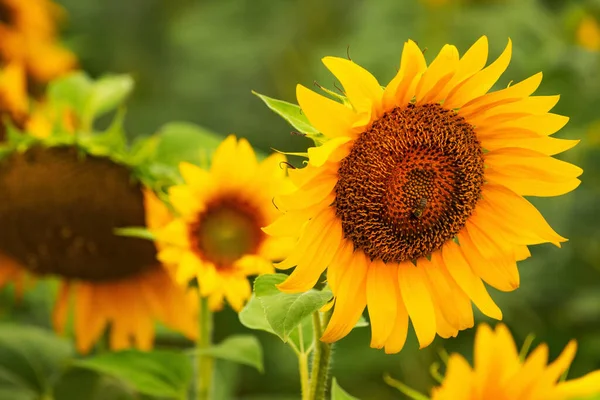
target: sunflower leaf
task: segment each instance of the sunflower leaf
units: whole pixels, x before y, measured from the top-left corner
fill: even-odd
[[[268,321],[260,301],[254,294],[250,299],[238,315],[241,324],[250,329],[257,330],[262,330],[274,334],[275,333]]]
[[[300,132],[311,136],[315,135],[319,135],[319,131],[312,126],[299,106],[288,102],[268,97],[252,90],[252,93],[258,97],[273,111],[282,117],[291,125]]]
[[[303,320],[326,304],[332,297],[332,292],[329,290],[318,291],[314,289],[304,293],[291,294],[281,292],[277,289],[276,285],[283,282],[288,276],[284,274],[270,274],[260,276],[255,280],[254,287],[256,297],[260,300],[262,306],[265,312],[266,318],[274,332],[286,343],[294,330]]]
[[[0,385],[3,389],[10,385],[15,393],[24,398],[29,394],[33,393],[39,396],[49,392],[57,379],[63,372],[63,365],[74,353],[73,347],[69,342],[54,335],[50,332],[36,327],[11,324],[4,324],[0,329]]]
[[[122,75],[109,75],[102,77],[93,83],[92,89],[89,94],[83,112],[82,119],[91,121],[95,118],[107,112],[112,110],[121,105],[131,92],[134,86],[134,82],[132,77],[123,73]]]
[[[58,109],[68,108],[73,110],[78,117],[82,116],[86,107],[87,101],[93,88],[93,82],[84,72],[76,72],[50,82],[47,90],[49,101]]]
[[[219,135],[206,129],[192,123],[184,122],[171,122],[162,126],[157,133],[158,141],[155,154],[155,160],[161,163],[177,167],[181,161],[186,161],[204,167],[208,167],[210,156],[221,142],[223,138]]]
[[[139,393],[168,398],[184,398],[192,378],[192,367],[189,357],[182,353],[167,351],[159,351],[143,352],[129,350],[118,352],[106,353],[93,357],[75,361],[74,365],[83,368],[89,369],[117,378]]]
[[[359,399],[353,396],[352,396],[342,389],[340,385],[338,383],[336,378],[333,378],[331,392],[331,400],[357,400]]]
[[[193,350],[194,354],[208,355],[218,359],[224,360],[253,367],[262,373],[263,371],[263,354],[261,345],[257,338],[251,335],[234,335],[227,338],[222,342],[206,349],[198,350]]]

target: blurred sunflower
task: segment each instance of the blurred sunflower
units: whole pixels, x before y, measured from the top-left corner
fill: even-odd
[[[580,378],[567,381],[561,378],[567,371],[574,358],[577,346],[575,341],[571,341],[556,360],[548,365],[548,347],[545,343],[537,347],[525,360],[521,359],[509,330],[502,324],[498,324],[493,332],[487,324],[480,324],[477,331],[474,349],[474,368],[471,368],[466,360],[458,354],[452,354],[449,359],[444,380],[441,386],[432,391],[432,400],[514,400],[558,400],[579,399],[596,394],[600,394],[600,370],[590,373]]]
[[[273,272],[272,260],[281,260],[287,255],[293,242],[286,238],[281,239],[267,237],[260,229],[275,220],[278,213],[272,202],[274,196],[289,184],[285,171],[279,166],[286,160],[282,154],[273,154],[261,162],[257,161],[254,151],[245,139],[238,140],[230,134],[215,151],[209,171],[188,163],[180,163],[180,171],[185,183],[169,188],[169,199],[179,216],[163,229],[155,231],[160,250],[158,258],[168,265],[173,265],[174,275],[178,282],[185,284],[192,278],[197,278],[200,295],[209,299],[209,305],[212,310],[221,309],[225,298],[234,310],[240,311],[252,292],[247,276]]]
[[[63,9],[49,0],[0,0],[0,47],[0,56],[5,63],[16,61],[25,65],[28,74],[36,83],[44,83],[73,69],[77,65],[76,57],[68,50],[57,43],[57,36],[56,23],[64,14]]]
[[[584,48],[590,51],[600,51],[600,25],[598,21],[594,16],[590,14],[585,14],[582,18],[577,28],[576,33],[576,40],[579,45]]]
[[[60,282],[52,323],[58,331],[64,331],[69,321],[70,307],[73,306],[73,327],[79,352],[88,352],[107,328],[110,347],[114,349],[133,347],[148,349],[152,346],[154,334],[154,319],[193,338],[196,334],[195,301],[175,283],[156,257],[157,251],[152,243],[142,239],[115,235],[115,229],[133,226],[159,227],[169,222],[168,211],[143,182],[151,182],[146,174],[152,157],[128,150],[118,115],[110,128],[104,133],[77,132],[74,136],[61,118],[52,125],[53,129],[44,139],[27,133],[10,135],[0,149],[0,191],[4,195],[0,207],[0,285],[13,281],[22,285],[24,277],[56,277]],[[140,152],[145,146],[138,146]]]
[[[487,93],[508,66],[511,56],[511,41],[498,59],[485,68],[488,52],[487,38],[482,37],[461,58],[455,46],[446,45],[428,67],[420,49],[412,40],[405,43],[399,71],[385,89],[370,73],[350,60],[326,56],[322,61],[342,83],[346,95],[340,103],[322,96],[298,84],[296,97],[305,116],[322,135],[314,138],[323,145],[308,149],[308,166],[288,173],[299,190],[277,198],[276,203],[286,214],[263,230],[273,236],[299,238],[290,256],[276,267],[296,269],[278,288],[287,292],[301,292],[313,287],[328,266],[327,278],[336,299],[333,316],[321,340],[333,342],[347,335],[367,306],[372,330],[371,346],[394,354],[404,346],[410,316],[421,347],[429,345],[437,333],[446,338],[474,325],[471,299],[483,313],[498,320],[503,316],[481,281],[508,292],[520,286],[516,262],[530,256],[527,245],[550,242],[558,246],[566,239],[554,232],[534,206],[521,196],[557,196],[577,188],[582,169],[551,157],[574,146],[578,142],[548,137],[566,125],[569,118],[547,112],[559,101],[559,96],[531,96],[542,80],[541,73],[499,91]]]

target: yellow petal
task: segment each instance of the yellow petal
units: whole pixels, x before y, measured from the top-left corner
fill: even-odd
[[[457,48],[451,45],[445,45],[431,64],[423,74],[415,90],[415,95],[417,104],[426,103],[433,103],[438,102],[443,99],[440,95],[442,90],[454,75],[459,60],[459,56]]]
[[[386,264],[381,261],[375,261],[370,264],[368,268],[366,286],[366,297],[372,333],[370,346],[373,348],[383,348],[394,327],[397,314],[397,303],[401,301],[399,297],[397,285],[397,276],[398,266],[393,264]]]
[[[394,326],[385,344],[384,350],[386,354],[394,354],[401,351],[405,343],[407,336],[409,321],[409,316],[403,301],[398,301],[397,306],[397,313]]]
[[[502,319],[502,313],[498,307],[491,298],[479,277],[475,275],[466,260],[460,247],[452,241],[448,241],[444,246],[442,250],[443,260],[447,270],[461,289],[470,297],[481,312],[490,317],[497,319]]]
[[[414,41],[410,40],[405,43],[402,54],[400,68],[397,74],[387,86],[384,91],[383,99],[384,111],[388,111],[398,106],[405,107],[412,98],[414,89],[421,75],[427,68],[425,59],[421,50]]]
[[[234,169],[232,164],[236,162],[236,158],[237,140],[235,135],[229,135],[217,148],[213,154],[210,172],[219,183],[230,183],[233,179],[233,173]]]
[[[502,185],[522,196],[533,196],[546,197],[557,196],[571,192],[580,185],[581,181],[578,179],[567,178],[561,181],[553,180],[543,181],[536,177],[515,176],[493,168],[488,168],[485,173],[487,182],[495,184]]]
[[[343,58],[333,57],[325,57],[322,61],[331,72],[333,73],[343,86],[346,96],[353,106],[357,113],[368,113],[373,118],[378,118],[382,113],[381,101],[382,101],[383,90],[375,77],[365,69],[352,61]]]
[[[193,221],[197,219],[199,213],[203,211],[205,207],[205,204],[199,200],[197,196],[193,193],[189,186],[183,185],[177,185],[169,187],[168,193],[170,202],[183,219],[187,221]]]
[[[574,399],[582,397],[588,397],[600,393],[600,371],[595,371],[580,378],[563,382],[557,385],[556,390],[547,398],[550,400],[555,400],[568,398],[569,399]]]
[[[426,274],[419,268],[414,266],[409,262],[400,263],[398,270],[398,280],[400,288],[400,292],[416,333],[421,349],[427,346],[435,339],[436,329],[436,323],[434,307]]]
[[[475,42],[460,59],[456,67],[456,71],[449,82],[440,93],[439,98],[441,99],[445,99],[449,92],[455,87],[478,72],[483,69],[487,61],[488,53],[488,40],[486,36],[483,36]]]
[[[540,135],[548,136],[553,134],[561,129],[568,123],[569,119],[568,117],[556,114],[549,113],[541,115],[532,115],[514,119],[509,119],[505,122],[499,123],[485,128],[476,130],[478,136],[487,136],[513,130],[513,129],[528,130],[536,133]]]
[[[280,209],[287,211],[305,209],[315,205],[319,204],[331,194],[337,182],[337,176],[328,174],[323,174],[318,176],[314,179],[295,192],[288,195],[282,195],[277,197],[275,202]]]
[[[509,40],[505,49],[498,59],[490,65],[466,80],[460,84],[448,94],[444,103],[445,107],[450,109],[459,108],[468,102],[485,94],[496,82],[506,69],[510,61],[512,50],[512,42]]]
[[[307,150],[309,158],[309,162],[311,166],[319,167],[323,165],[328,161],[330,157],[339,147],[348,142],[352,140],[352,138],[348,136],[340,136],[342,137],[337,137],[326,142],[322,145],[317,147],[312,147]]]
[[[202,268],[202,262],[197,255],[191,252],[192,251],[187,251],[182,255],[179,263],[177,267],[177,271],[175,277],[176,281],[180,284],[186,284],[189,280],[197,275]]]
[[[296,95],[300,107],[312,125],[320,132],[329,138],[346,137],[351,137],[356,134],[351,128],[356,119],[356,115],[354,111],[342,104],[320,95],[312,91],[301,85],[297,85]]]
[[[368,262],[363,253],[359,251],[351,258],[339,280],[335,285],[335,307],[330,321],[320,340],[330,343],[339,340],[348,334],[353,328],[362,314],[367,304],[367,299],[366,294],[367,268]]]
[[[531,131],[523,130],[522,131],[504,132],[494,135],[488,135],[483,137],[479,137],[483,148],[489,151],[510,147],[517,148],[523,148],[533,150],[549,156],[561,153],[572,148],[579,143],[579,140],[570,140],[560,139],[539,135]]]

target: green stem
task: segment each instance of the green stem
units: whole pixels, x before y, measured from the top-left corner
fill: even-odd
[[[309,379],[308,360],[308,355],[305,353],[299,353],[298,356],[300,376],[301,386],[301,400],[309,400],[309,387],[310,383]]]
[[[317,310],[313,315],[314,343],[314,350],[310,384],[310,391],[309,400],[325,400],[325,393],[329,376],[329,367],[331,356],[331,344],[322,342],[319,340],[323,332],[323,328],[328,322],[331,315],[330,311],[324,314],[323,322],[321,319],[319,312]]]
[[[208,298],[204,297],[200,297],[199,336],[197,343],[197,348],[199,352],[196,358],[197,360],[197,400],[210,400],[213,373],[214,361],[212,357],[208,356],[203,356],[200,354],[202,350],[209,348],[212,344],[213,322],[213,316],[208,304]]]

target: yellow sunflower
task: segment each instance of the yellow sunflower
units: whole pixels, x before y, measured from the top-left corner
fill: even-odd
[[[130,226],[160,227],[169,221],[164,218],[168,214],[159,200],[135,178],[132,167],[104,156],[93,156],[84,146],[64,144],[48,148],[43,142],[28,137],[33,143],[24,151],[13,151],[0,160],[0,190],[3,194],[0,206],[0,285],[12,281],[21,285],[25,276],[42,277],[49,276],[59,278],[60,284],[53,316],[53,324],[58,331],[64,331],[69,319],[69,308],[73,307],[73,326],[77,348],[81,352],[88,352],[107,329],[111,349],[134,347],[148,350],[153,344],[155,319],[191,338],[196,336],[195,300],[176,284],[157,259],[155,246],[146,240],[115,235],[115,229]],[[75,137],[67,134],[65,141]]]
[[[252,293],[247,276],[273,272],[272,260],[281,260],[286,256],[293,242],[286,238],[280,239],[267,237],[260,229],[275,220],[278,212],[272,201],[274,196],[289,185],[283,165],[286,157],[275,153],[259,163],[250,144],[244,139],[237,140],[232,134],[219,145],[214,154],[210,171],[185,162],[180,164],[180,171],[185,183],[169,188],[169,199],[179,216],[163,229],[155,231],[160,250],[158,258],[166,264],[173,266],[173,273],[178,282],[185,284],[192,278],[197,278],[200,295],[209,298],[209,305],[212,310],[221,309],[224,299],[238,312]]]
[[[68,50],[58,44],[56,23],[63,13],[63,9],[49,0],[0,0],[0,47],[0,57],[7,63],[15,61],[19,62],[26,66],[27,72],[36,82],[44,83],[73,69],[77,63],[75,56]]]
[[[474,368],[471,368],[466,360],[458,354],[452,354],[449,359],[444,380],[441,386],[432,391],[432,400],[558,400],[580,399],[600,393],[600,371],[595,371],[577,379],[564,381],[560,378],[568,369],[574,358],[577,346],[575,341],[571,341],[556,360],[548,365],[548,346],[542,343],[525,360],[521,360],[510,332],[503,324],[498,324],[493,332],[487,324],[480,324],[477,331],[474,350]]]
[[[324,269],[336,300],[333,316],[321,340],[333,342],[347,335],[367,306],[372,328],[371,346],[394,354],[403,348],[410,318],[422,348],[430,344],[437,333],[443,337],[455,336],[459,330],[474,326],[471,299],[484,314],[500,320],[502,313],[489,295],[481,279],[499,290],[510,291],[520,286],[516,262],[529,256],[528,245],[550,242],[558,246],[566,239],[554,232],[534,206],[522,196],[557,196],[577,188],[582,169],[550,157],[574,146],[577,142],[549,137],[565,125],[569,118],[547,112],[556,104],[560,96],[531,96],[542,80],[541,73],[499,91],[487,93],[509,65],[512,46],[510,41],[499,58],[485,68],[489,44],[483,36],[461,58],[455,46],[446,45],[428,67],[420,49],[412,40],[405,44],[398,73],[384,89],[368,71],[351,61],[328,56],[322,60],[343,85],[346,97],[339,103],[298,85],[297,98],[304,115],[321,134],[321,146],[308,149],[308,166],[288,172],[298,191],[276,198],[276,204],[286,214],[263,230],[272,236],[297,238],[296,246],[278,268],[297,268],[279,288],[287,292],[302,292],[314,286]]]

